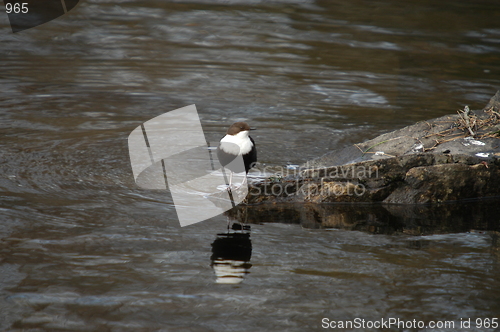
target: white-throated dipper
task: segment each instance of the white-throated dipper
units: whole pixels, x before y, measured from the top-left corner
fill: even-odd
[[[243,172],[243,167],[236,164],[230,164],[239,155],[243,156],[244,170],[247,173],[254,166],[257,160],[257,153],[254,140],[249,135],[249,131],[252,130],[246,122],[236,122],[229,127],[225,136],[221,140],[217,150],[217,155],[220,162],[223,167],[227,167],[231,172],[231,178],[229,184],[231,187],[232,173],[238,173]]]

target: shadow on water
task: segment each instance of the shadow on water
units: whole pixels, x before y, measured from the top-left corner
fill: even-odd
[[[490,200],[458,202],[429,205],[366,204],[344,204],[334,203],[312,204],[266,204],[250,206],[239,206],[229,211],[228,215],[241,222],[257,224],[266,223],[276,223],[299,224],[304,228],[319,229],[335,229],[354,230],[377,234],[388,234],[423,235],[478,231],[500,231],[500,211],[499,198]]]

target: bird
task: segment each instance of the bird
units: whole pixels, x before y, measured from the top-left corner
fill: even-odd
[[[217,156],[222,166],[229,169],[231,171],[230,175],[229,188],[231,187],[232,177],[233,173],[240,173],[245,171],[246,175],[252,167],[254,167],[257,161],[257,153],[255,141],[253,139],[249,134],[250,130],[255,130],[244,122],[236,122],[230,126],[225,135],[220,141],[217,151]],[[233,162],[237,156],[242,156],[243,164],[237,162]]]

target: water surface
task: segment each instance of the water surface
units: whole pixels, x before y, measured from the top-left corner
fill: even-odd
[[[103,330],[228,331],[321,330],[322,317],[335,320],[396,318],[429,321],[500,317],[499,294],[498,214],[474,211],[456,225],[456,214],[443,212],[426,214],[419,221],[397,214],[391,227],[383,227],[384,220],[375,212],[358,213],[357,223],[335,223],[319,227],[288,221],[283,211],[261,216],[250,225],[251,256],[240,284],[218,284],[212,257],[213,242],[226,230],[226,215],[180,229],[169,193],[138,189],[133,180],[127,152],[127,135],[142,122],[176,108],[196,103],[208,141],[217,142],[231,123],[242,119],[258,129],[253,136],[258,142],[260,167],[299,164],[328,152],[419,121],[455,112],[466,105],[480,110],[500,86],[500,6],[494,1],[442,1],[437,4],[416,0],[402,4],[396,1],[202,1],[88,1],[82,2],[67,15],[36,28],[12,35],[6,15],[0,15],[0,132],[0,211],[0,328],[4,330]],[[447,227],[418,228],[418,222]],[[484,206],[495,213],[495,202]],[[397,227],[409,224],[411,233]]]

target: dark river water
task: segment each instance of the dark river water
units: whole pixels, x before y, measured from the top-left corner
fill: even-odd
[[[86,0],[61,18],[14,35],[2,6],[0,16],[0,331],[320,331],[338,321],[365,320],[367,324],[396,318],[407,324],[385,328],[394,331],[493,331],[500,318],[500,279],[499,200],[429,207],[423,212],[402,206],[387,219],[369,211],[380,207],[349,207],[345,215],[359,215],[358,220],[311,225],[301,217],[301,210],[270,210],[248,221],[244,229],[226,232],[228,217],[222,215],[194,225],[181,228],[169,192],[140,189],[133,180],[126,139],[133,129],[157,115],[195,103],[208,141],[217,142],[231,122],[246,121],[255,128],[260,167],[297,165],[325,153],[424,120],[452,113],[466,106],[481,110],[500,87],[500,7],[498,1],[396,1],[254,0],[216,1],[148,1]],[[385,326],[367,325],[356,330],[380,330]],[[426,325],[412,326],[413,319]]]

